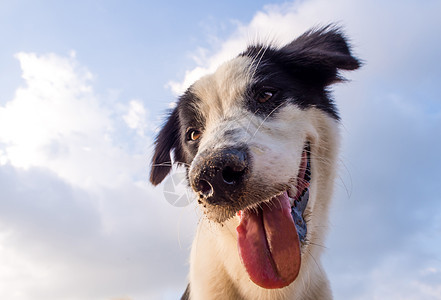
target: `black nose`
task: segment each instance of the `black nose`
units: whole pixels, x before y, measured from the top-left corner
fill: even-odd
[[[226,148],[200,156],[198,163],[193,168],[191,176],[191,183],[194,190],[198,193],[200,198],[211,204],[228,204],[238,196],[244,185],[244,181],[248,173],[250,168],[247,149],[243,147],[241,148]]]

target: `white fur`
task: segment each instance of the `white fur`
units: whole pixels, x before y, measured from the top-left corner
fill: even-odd
[[[219,68],[218,72],[203,78],[192,87],[192,91],[203,101],[199,108],[207,120],[206,128],[200,143],[198,154],[206,149],[215,149],[240,142],[248,145],[254,161],[251,178],[257,184],[263,181],[267,184],[286,183],[296,176],[300,164],[302,151],[306,140],[311,143],[311,156],[312,174],[309,202],[304,214],[308,230],[306,242],[302,247],[301,266],[299,275],[293,283],[282,289],[265,289],[258,286],[251,281],[242,264],[238,253],[236,228],[239,223],[238,217],[232,218],[221,224],[209,220],[210,212],[205,210],[205,216],[200,221],[195,239],[192,246],[190,262],[190,300],[221,299],[312,299],[316,300],[332,298],[328,281],[320,261],[328,219],[328,208],[333,188],[339,136],[337,121],[319,109],[313,108],[302,110],[292,104],[279,109],[275,118],[263,119],[246,110],[243,103],[243,94],[253,75],[248,69],[251,59],[244,57],[239,57]],[[235,135],[224,139],[224,132],[235,128]]]

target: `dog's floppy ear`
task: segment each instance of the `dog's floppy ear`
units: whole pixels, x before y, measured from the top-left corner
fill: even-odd
[[[167,121],[158,134],[155,141],[155,148],[151,167],[150,180],[153,185],[157,185],[162,182],[164,178],[168,175],[171,170],[172,165],[171,154],[173,150],[174,160],[176,162],[183,162],[183,153],[181,143],[179,117],[177,107],[170,114]]]
[[[347,70],[354,70],[360,67],[360,61],[351,55],[350,48],[346,39],[339,28],[331,25],[317,29],[313,29],[305,33],[279,50],[286,59],[288,64],[292,66],[292,70],[301,73],[301,77],[308,80],[312,80],[316,83],[325,86],[344,79],[338,75],[338,69]]]

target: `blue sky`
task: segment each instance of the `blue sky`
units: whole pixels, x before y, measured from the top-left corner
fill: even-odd
[[[100,78],[95,83],[94,88],[105,90],[110,88],[119,89],[127,97],[152,96],[160,98],[170,97],[162,87],[171,78],[179,78],[187,68],[191,68],[190,51],[202,46],[207,47],[210,43],[210,36],[224,37],[234,29],[233,20],[249,21],[257,10],[262,7],[265,1],[229,1],[222,2],[192,1],[171,1],[159,4],[154,1],[79,1],[75,2],[45,1],[41,2],[25,1],[2,1],[0,15],[1,35],[6,41],[1,50],[1,63],[11,69],[16,69],[13,76],[3,68],[1,80],[11,83],[5,86],[16,86],[20,73],[11,57],[15,52],[26,51],[41,53],[52,52],[65,55],[73,49],[77,52],[79,60],[96,74]],[[12,94],[13,88],[5,91]]]
[[[224,60],[235,56],[251,41],[271,38],[280,43],[287,42],[314,25],[336,22],[344,27],[354,46],[354,52],[366,63],[361,70],[345,75],[352,81],[334,87],[334,95],[342,117],[342,147],[340,172],[333,204],[326,251],[323,259],[336,299],[441,299],[441,129],[441,98],[438,91],[441,78],[441,40],[440,1],[345,1],[306,0],[302,1],[225,1],[214,3],[199,1],[158,3],[146,1],[77,1],[73,3],[52,1],[4,1],[0,3],[0,191],[0,299],[176,299],[185,287],[190,243],[200,214],[193,204],[183,208],[174,207],[165,200],[162,186],[153,189],[147,181],[152,140],[165,112],[182,89],[200,75],[211,71]]]

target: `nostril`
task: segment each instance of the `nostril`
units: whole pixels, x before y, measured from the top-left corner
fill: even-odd
[[[208,181],[201,179],[198,184],[198,189],[200,193],[201,196],[205,196],[206,197],[213,193],[213,189],[211,184]]]
[[[241,177],[242,177],[244,173],[244,169],[239,171],[236,171],[232,168],[228,166],[222,171],[222,177],[225,183],[229,184],[233,184],[239,181]]]
[[[191,182],[191,186],[197,195],[200,201],[209,204],[218,205],[231,204],[245,189],[245,185],[248,175],[251,171],[251,166],[246,147],[238,148],[222,148],[215,151],[207,150],[201,154],[191,170],[189,176]]]

